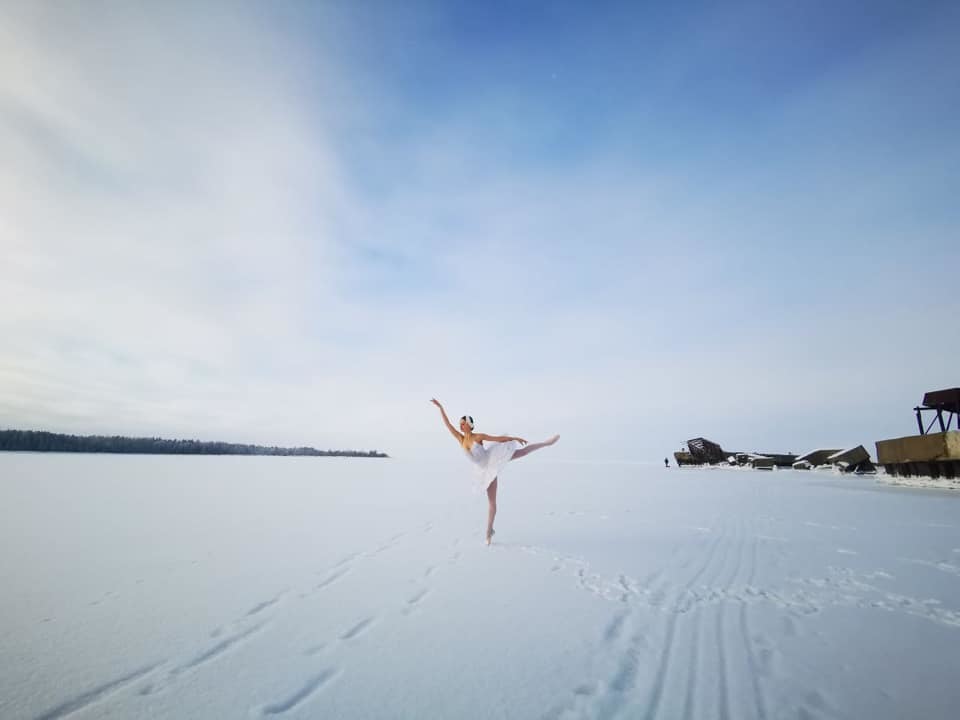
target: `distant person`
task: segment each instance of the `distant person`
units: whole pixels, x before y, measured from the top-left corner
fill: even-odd
[[[668,458],[664,458],[664,461],[665,467],[669,467],[669,462]]]
[[[495,533],[493,525],[497,509],[496,500],[499,471],[507,462],[521,458],[538,449],[552,445],[560,438],[558,434],[546,441],[530,445],[522,438],[510,436],[493,436],[474,432],[474,419],[468,415],[461,416],[459,424],[460,432],[456,430],[449,420],[441,403],[434,398],[430,401],[439,408],[445,425],[468,455],[469,459],[476,465],[480,489],[486,490],[489,503],[488,522],[486,533],[486,542],[489,546]],[[483,445],[484,441],[493,443],[489,448]]]

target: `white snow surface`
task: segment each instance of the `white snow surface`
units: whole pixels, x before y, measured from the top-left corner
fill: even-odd
[[[934,478],[927,476],[907,476],[909,477],[889,475],[882,471],[877,474],[878,481],[897,486],[920,488],[932,488],[944,490],[960,490],[960,479],[941,478]]]
[[[795,472],[726,472],[652,465],[555,463],[546,449],[509,466],[501,476],[496,544],[482,544],[487,500],[471,493],[468,461],[432,463],[368,459],[0,454],[0,719],[73,718],[855,718],[953,718],[960,701],[960,494],[884,486],[871,479]]]

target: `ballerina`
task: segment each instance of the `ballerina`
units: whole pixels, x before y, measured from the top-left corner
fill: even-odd
[[[431,402],[439,408],[445,425],[475,465],[478,472],[479,488],[486,490],[489,504],[486,544],[490,545],[495,532],[493,526],[497,508],[496,500],[499,470],[508,462],[525,456],[536,450],[552,445],[559,439],[559,434],[541,443],[529,444],[522,438],[502,435],[496,436],[474,432],[474,419],[467,414],[460,418],[460,432],[455,428],[449,420],[443,407],[438,400],[432,398]],[[494,444],[488,448],[482,444],[486,441]]]

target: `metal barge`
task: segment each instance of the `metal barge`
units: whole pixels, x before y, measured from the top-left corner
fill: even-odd
[[[914,408],[920,435],[883,440],[876,443],[878,463],[883,466],[888,474],[895,476],[928,476],[934,478],[942,477],[951,479],[960,478],[960,388],[926,392],[920,406]],[[936,424],[940,432],[931,432]],[[925,424],[925,415],[930,418],[929,424]],[[955,430],[950,430],[951,424],[957,425]]]

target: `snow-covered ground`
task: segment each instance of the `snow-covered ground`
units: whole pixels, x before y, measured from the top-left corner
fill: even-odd
[[[0,454],[0,717],[4,718],[608,718],[954,718],[960,703],[960,493],[885,487],[874,480],[795,472],[723,472],[642,465],[553,463],[547,450],[509,466],[501,479],[497,545],[482,545],[486,499],[470,494],[468,463],[450,448],[448,463],[312,458],[169,457]]]
[[[878,480],[887,484],[897,486],[920,488],[932,488],[946,490],[960,490],[960,479],[940,477],[936,478],[921,476],[900,476],[888,475],[882,472],[877,474]]]

